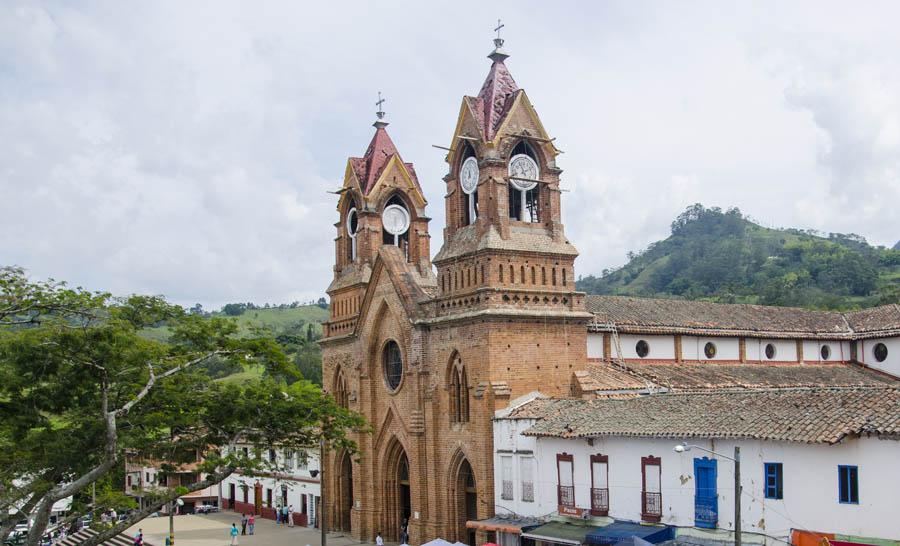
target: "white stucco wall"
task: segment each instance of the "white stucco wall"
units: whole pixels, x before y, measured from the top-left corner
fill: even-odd
[[[246,476],[239,474],[233,474],[221,482],[220,493],[221,498],[229,498],[230,485],[235,483],[235,492],[237,502],[243,502],[242,483],[250,486],[248,493],[248,501],[253,504],[254,500],[253,486],[258,480],[262,486],[264,507],[267,489],[273,489],[273,502],[276,506],[280,504],[282,483],[288,486],[287,495],[288,505],[293,505],[295,512],[300,513],[302,504],[302,496],[307,495],[307,503],[308,515],[311,521],[315,514],[315,499],[321,495],[320,483],[317,478],[312,478],[310,470],[319,470],[319,459],[317,450],[313,449],[306,450],[306,464],[300,464],[300,454],[295,452],[293,468],[289,469],[285,468],[285,459],[283,450],[277,449],[276,454],[277,465],[280,469],[278,479],[262,476]],[[263,449],[262,456],[267,458],[268,452]]]
[[[862,340],[858,342],[859,357],[862,362],[871,367],[888,373],[900,378],[900,337],[894,337],[892,338],[886,338]],[[885,361],[879,363],[873,354],[875,346],[879,343],[884,343],[888,350],[888,355]]]
[[[834,446],[777,442],[739,441],[742,453],[743,530],[785,539],[796,528],[882,538],[900,539],[900,525],[895,514],[900,498],[900,442],[865,438],[849,440]],[[497,512],[541,517],[557,510],[557,481],[556,454],[565,452],[574,455],[576,506],[590,508],[590,454],[603,454],[609,456],[609,516],[618,519],[639,521],[641,505],[641,457],[650,455],[662,458],[663,523],[684,527],[694,526],[694,459],[708,455],[698,450],[680,454],[674,452],[675,440],[624,438],[599,438],[590,446],[585,439],[570,440],[525,438],[514,447],[533,446],[536,469],[534,503],[522,502],[518,472],[514,472],[514,500],[500,500],[501,484],[498,470],[495,484]],[[719,528],[733,530],[733,463],[720,458],[717,471]],[[857,465],[859,469],[859,505],[838,503],[838,465]],[[764,462],[783,463],[783,500],[764,499]],[[733,454],[734,442],[697,440],[690,442],[729,455]],[[512,445],[495,436],[497,450]],[[531,422],[518,421],[517,430],[526,430]],[[509,438],[510,429],[505,427],[502,436]],[[497,470],[501,453],[495,453]],[[498,429],[508,426],[497,420]]]
[[[682,336],[682,354],[684,360],[717,361],[738,361],[740,358],[739,343],[739,338],[719,337],[710,337]],[[717,349],[715,357],[711,359],[707,358],[704,352],[704,348],[707,342],[711,342],[715,344]]]
[[[603,357],[603,333],[589,332],[587,335],[587,354],[588,358],[595,359],[593,358],[602,359]]]
[[[648,360],[675,360],[675,351],[674,336],[656,335],[629,335],[620,335],[620,343],[624,359],[641,359],[636,352],[636,345],[638,341],[643,340],[647,342],[649,346],[649,353],[645,358]],[[613,354],[617,353],[615,347],[612,347]]]
[[[780,340],[753,338],[746,338],[746,356],[748,361],[781,362],[797,362],[797,352],[796,341],[792,340]],[[775,355],[773,359],[768,359],[765,354],[765,349],[768,344],[772,344],[775,348]]]

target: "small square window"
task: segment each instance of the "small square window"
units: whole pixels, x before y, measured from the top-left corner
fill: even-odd
[[[839,465],[838,469],[839,479],[839,502],[847,504],[859,504],[858,478],[858,466]]]
[[[782,463],[764,463],[765,475],[765,498],[772,499],[783,499],[783,467]]]

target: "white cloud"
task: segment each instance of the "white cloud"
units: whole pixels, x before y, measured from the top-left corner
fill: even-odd
[[[391,133],[406,161],[414,161],[430,205],[433,252],[439,247],[443,221],[443,154],[430,147],[448,142],[462,95],[476,93],[487,70],[492,25],[496,18],[479,3],[448,8],[427,3],[314,5],[290,2],[253,5],[242,2],[185,3],[171,1],[141,5],[112,3],[6,2],[0,10],[0,263],[18,263],[34,273],[116,292],[164,293],[179,303],[217,305],[227,301],[279,302],[320,296],[331,276],[336,198],[325,191],[339,186],[347,155],[360,155],[369,141],[375,94],[385,92]],[[900,126],[896,61],[895,4],[866,11],[818,3],[785,6],[744,6],[725,14],[718,3],[671,6],[604,3],[549,9],[545,3],[506,2],[494,8],[505,19],[511,69],[564,151],[564,224],[581,253],[577,270],[584,275],[622,264],[626,254],[666,235],[672,218],[692,202],[739,208],[768,224],[858,232],[879,243],[892,244],[900,235],[891,207],[898,201]]]

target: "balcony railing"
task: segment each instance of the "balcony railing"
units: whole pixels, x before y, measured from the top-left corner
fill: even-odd
[[[529,502],[534,502],[534,491],[533,482],[522,482],[522,501]]]
[[[508,480],[503,480],[502,485],[502,489],[501,498],[505,500],[513,500],[513,482]]]
[[[642,518],[647,521],[660,521],[662,513],[661,493],[657,492],[652,492],[642,491]]]
[[[574,486],[566,486],[558,485],[558,504],[562,506],[568,506],[573,507],[575,506],[574,491]]]
[[[608,514],[609,506],[609,493],[607,488],[591,488],[591,511],[593,515],[601,516],[605,516]]]

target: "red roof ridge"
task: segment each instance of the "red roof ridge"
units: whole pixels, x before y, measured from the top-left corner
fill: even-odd
[[[482,121],[485,140],[491,140],[495,132],[507,111],[512,97],[520,90],[504,62],[505,55],[492,55],[492,65],[477,97],[481,102],[484,119]]]

